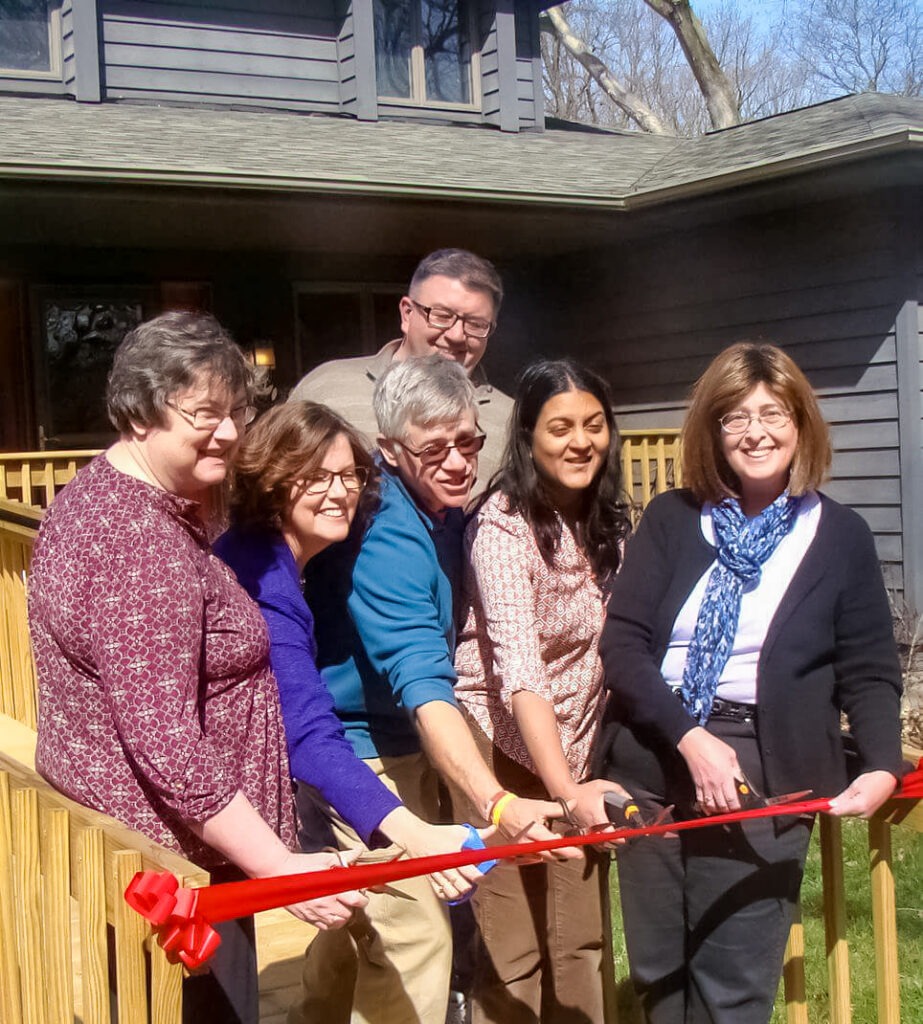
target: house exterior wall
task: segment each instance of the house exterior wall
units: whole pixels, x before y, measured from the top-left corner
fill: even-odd
[[[919,494],[908,494],[908,464],[920,465],[920,333],[916,295],[909,293],[904,265],[908,225],[897,195],[862,202],[820,203],[659,236],[572,263],[570,278],[583,283],[575,314],[557,328],[561,337],[571,339],[561,347],[595,365],[611,381],[622,427],[681,426],[688,389],[716,352],[732,342],[747,339],[774,341],[784,347],[805,371],[820,395],[822,410],[831,427],[835,456],[826,493],[859,511],[873,529],[889,587],[921,602],[917,535],[923,515]],[[912,554],[907,570],[912,578],[905,581],[903,563]],[[898,379],[915,373],[911,383]]]
[[[475,48],[473,93],[471,105],[417,104],[378,99],[376,92],[372,0],[176,0],[63,0],[53,22],[57,69],[49,73],[0,76],[0,92],[66,95],[89,101],[107,100],[222,104],[348,115],[367,120],[389,117],[489,124],[511,131],[543,128],[537,9],[531,0],[480,0],[473,18]]]
[[[106,99],[138,99],[268,106],[323,112],[340,112],[341,104],[337,41],[342,24],[332,0],[278,0],[234,6],[215,3],[165,4],[154,0],[98,0]]]

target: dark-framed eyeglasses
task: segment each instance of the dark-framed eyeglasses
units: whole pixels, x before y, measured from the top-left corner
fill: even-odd
[[[215,431],[227,418],[231,419],[237,429],[241,430],[251,424],[257,416],[257,409],[249,404],[245,404],[235,407],[225,414],[211,408],[200,408],[190,411],[183,408],[175,403],[168,401],[164,403],[176,412],[196,430],[207,431]]]
[[[470,337],[481,339],[487,339],[494,330],[496,325],[493,321],[475,317],[467,317],[440,306],[426,306],[408,297],[413,306],[424,316],[428,325],[441,331],[450,330],[460,319],[465,334]]]
[[[338,479],[345,490],[351,493],[359,492],[367,485],[369,477],[369,471],[364,467],[356,467],[339,472],[325,469],[319,469],[300,481],[298,485],[304,494],[317,495],[327,493],[333,485],[334,479]]]
[[[422,464],[428,466],[441,464],[445,460],[452,449],[457,450],[464,458],[472,458],[482,450],[486,441],[486,435],[482,433],[451,442],[435,442],[426,445],[419,449],[414,448],[401,439],[391,439],[397,444],[414,456],[420,459]]]
[[[754,419],[768,429],[778,429],[786,425],[791,420],[792,416],[790,412],[780,407],[769,407],[757,413],[749,413],[743,410],[735,410],[726,414],[719,419],[720,426],[726,433],[734,435],[746,433]]]

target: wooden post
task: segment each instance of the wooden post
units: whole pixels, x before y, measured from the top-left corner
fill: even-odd
[[[14,870],[12,836],[12,813],[9,777],[6,772],[0,772],[0,1020],[14,1022],[22,1020],[20,989],[20,978],[17,951],[16,927],[13,908],[15,887],[13,874]]]
[[[183,967],[178,964],[170,964],[164,951],[156,942],[151,942],[151,1024],[181,1024],[182,1016],[182,993]]]
[[[47,1017],[52,1024],[69,1024],[74,1018],[70,905],[70,856],[69,815],[64,808],[42,807],[40,811],[40,842],[42,885],[42,925],[43,929],[46,985],[45,990]]]
[[[78,900],[80,943],[82,967],[82,1003],[84,1024],[110,1024],[108,967],[103,830],[95,827],[82,827],[78,835],[75,894]]]
[[[17,940],[19,952],[22,1005],[22,1019],[30,1024],[47,1024],[44,995],[45,987],[41,911],[41,877],[39,863],[39,842],[38,797],[35,789],[15,789],[12,794],[11,806],[13,811],[12,830],[14,862],[15,908]]]
[[[115,935],[117,994],[118,1017],[120,1021],[145,1021],[147,1017],[146,968],[143,944],[147,930],[147,921],[129,907],[122,895],[135,874],[142,869],[141,854],[132,850],[117,850],[112,855],[112,870],[107,901],[112,904]]]
[[[869,843],[873,923],[876,966],[876,989],[878,1008],[878,1024],[900,1024],[900,1002],[895,887],[892,866],[891,833],[889,823],[873,817],[869,822]]]
[[[783,973],[786,1010],[786,1017],[788,1024],[808,1024],[805,970],[805,953],[804,932],[800,902],[795,908],[784,957]]]
[[[839,818],[828,815],[820,815],[821,856],[823,879],[824,917],[829,985],[830,1024],[851,1024],[852,1019],[845,905],[845,890],[843,864],[842,824]]]

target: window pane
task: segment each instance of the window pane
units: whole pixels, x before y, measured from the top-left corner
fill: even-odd
[[[426,75],[426,93],[428,99],[445,102],[470,103],[470,62],[467,27],[468,23],[467,7],[458,0],[420,0],[422,7],[422,25]]]
[[[355,347],[361,336],[361,316],[360,297],[358,292],[318,292],[301,292],[297,297],[298,332],[301,351],[301,365],[303,374],[330,359],[351,357],[358,354]]]
[[[399,286],[388,292],[372,292],[373,326],[374,336],[371,351],[376,351],[386,343],[400,334],[400,321],[399,302],[404,290]]]
[[[412,16],[411,5],[416,0],[374,0],[374,19],[376,66],[378,95],[405,98],[411,98],[411,62],[412,33],[411,20]]]
[[[44,345],[48,391],[48,421],[44,426],[51,442],[68,446],[67,438],[79,438],[82,434],[101,440],[114,432],[106,412],[105,401],[106,383],[116,349],[126,333],[142,321],[142,307],[137,303],[126,303],[49,301],[43,305]]]
[[[48,71],[51,67],[51,60],[48,25],[50,0],[0,0],[0,68],[27,71]]]

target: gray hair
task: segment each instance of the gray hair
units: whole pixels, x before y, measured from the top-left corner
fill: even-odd
[[[107,384],[106,398],[109,420],[121,434],[129,434],[132,423],[145,427],[164,426],[166,403],[178,392],[205,382],[223,384],[232,395],[244,390],[248,404],[252,403],[261,387],[258,373],[214,316],[204,313],[176,311],[165,313],[139,325],[127,333],[117,350]]]
[[[392,362],[376,384],[373,396],[373,406],[380,433],[384,436],[400,441],[404,438],[408,424],[425,427],[438,423],[460,419],[465,413],[475,408],[475,391],[463,367],[458,363],[437,354],[421,358],[413,358],[398,362]]]

